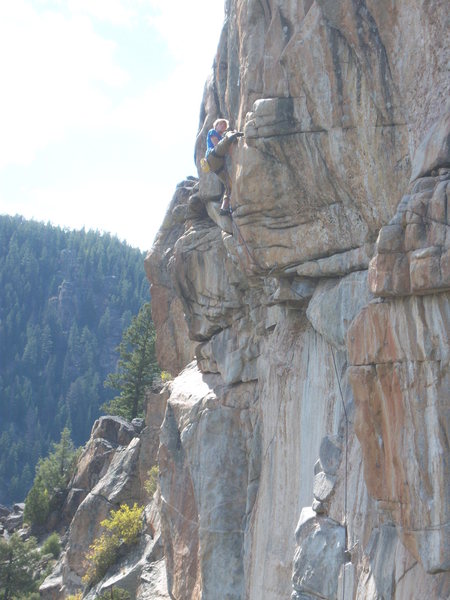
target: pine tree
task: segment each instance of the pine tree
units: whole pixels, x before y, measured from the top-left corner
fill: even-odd
[[[45,459],[41,461],[39,471],[45,482],[47,489],[51,492],[56,489],[63,489],[67,484],[73,471],[77,455],[77,452],[71,439],[70,429],[64,428],[61,434],[61,438],[59,442],[53,445],[53,452]]]
[[[159,373],[159,368],[156,361],[155,350],[155,332],[151,316],[150,303],[146,303],[142,307],[125,332],[118,348],[120,359],[118,363],[118,370],[114,373],[109,375],[105,382],[106,386],[117,390],[121,393],[108,403],[101,406],[106,413],[121,416],[130,420],[142,414],[145,391],[151,384],[155,375]]]
[[[20,597],[25,593],[35,591],[37,586],[34,576],[40,554],[36,547],[36,541],[33,537],[23,542],[17,534],[13,534],[9,540],[0,539],[0,593],[3,600],[9,600]]]
[[[51,507],[51,502],[56,491],[66,487],[73,472],[76,460],[78,454],[70,437],[70,432],[68,428],[64,428],[62,432],[60,442],[53,445],[53,451],[47,458],[39,460],[36,470],[36,476],[31,489],[26,498],[24,516],[25,521],[34,525],[44,524],[48,517]]]

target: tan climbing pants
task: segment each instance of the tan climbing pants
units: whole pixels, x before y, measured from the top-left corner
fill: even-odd
[[[225,189],[224,203],[231,195],[231,180],[226,165],[226,156],[234,140],[233,140],[228,137],[224,137],[207,156],[207,161],[212,172],[214,172],[223,184]]]

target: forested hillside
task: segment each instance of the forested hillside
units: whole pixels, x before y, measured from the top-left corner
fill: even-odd
[[[100,405],[114,396],[114,392],[103,385],[106,376],[115,369],[118,356],[116,350],[124,330],[149,296],[143,265],[144,254],[109,235],[90,231],[70,231],[17,217],[0,216],[0,503],[6,504],[23,499],[32,483],[37,459],[48,452],[51,442],[57,441],[63,428],[69,427],[76,446],[85,443]]]

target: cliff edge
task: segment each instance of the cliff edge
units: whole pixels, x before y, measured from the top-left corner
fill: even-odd
[[[111,508],[136,501],[147,505],[139,544],[84,596],[91,599],[120,586],[136,599],[215,600],[443,600],[450,597],[449,485],[450,177],[450,121],[447,8],[445,0],[226,0],[224,26],[210,79],[206,83],[196,144],[197,167],[205,150],[205,137],[215,119],[222,116],[243,133],[228,160],[233,183],[231,217],[219,215],[221,184],[212,172],[179,183],[147,261],[160,367],[175,376],[161,393],[148,396],[146,426],[109,417],[97,421],[80,461],[62,514],[70,524],[65,552],[54,574],[41,586],[41,597],[56,600],[82,587],[86,552]],[[151,500],[144,489],[148,471],[158,463],[159,489]]]
[[[180,183],[147,261],[161,367],[176,375],[160,435],[161,528],[171,597],[179,599],[277,600],[281,598],[442,599],[450,596],[448,459],[450,286],[449,249],[450,119],[446,3],[442,0],[428,2],[351,0],[227,0],[225,23],[211,77],[206,84],[196,145],[197,164],[204,153],[205,136],[215,118],[222,116],[245,133],[230,157],[233,217],[219,216],[220,182],[210,173]]]

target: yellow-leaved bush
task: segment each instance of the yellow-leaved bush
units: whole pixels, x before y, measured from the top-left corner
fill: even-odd
[[[136,543],[142,527],[142,519],[143,507],[139,506],[135,503],[131,509],[127,504],[121,505],[117,511],[112,510],[109,518],[101,522],[100,525],[110,531],[112,536],[116,536],[126,544],[129,545]]]
[[[157,465],[153,465],[148,472],[148,477],[144,484],[144,488],[150,498],[152,498],[157,488],[158,483],[159,469]]]
[[[134,544],[138,541],[142,526],[142,519],[143,507],[139,506],[135,503],[131,508],[126,504],[122,504],[118,510],[112,510],[109,518],[102,521],[100,525],[107,530],[94,540],[89,549],[86,555],[87,569],[82,581],[89,586],[96,584],[106,573],[109,567],[116,561],[119,545],[124,544],[129,546]]]

